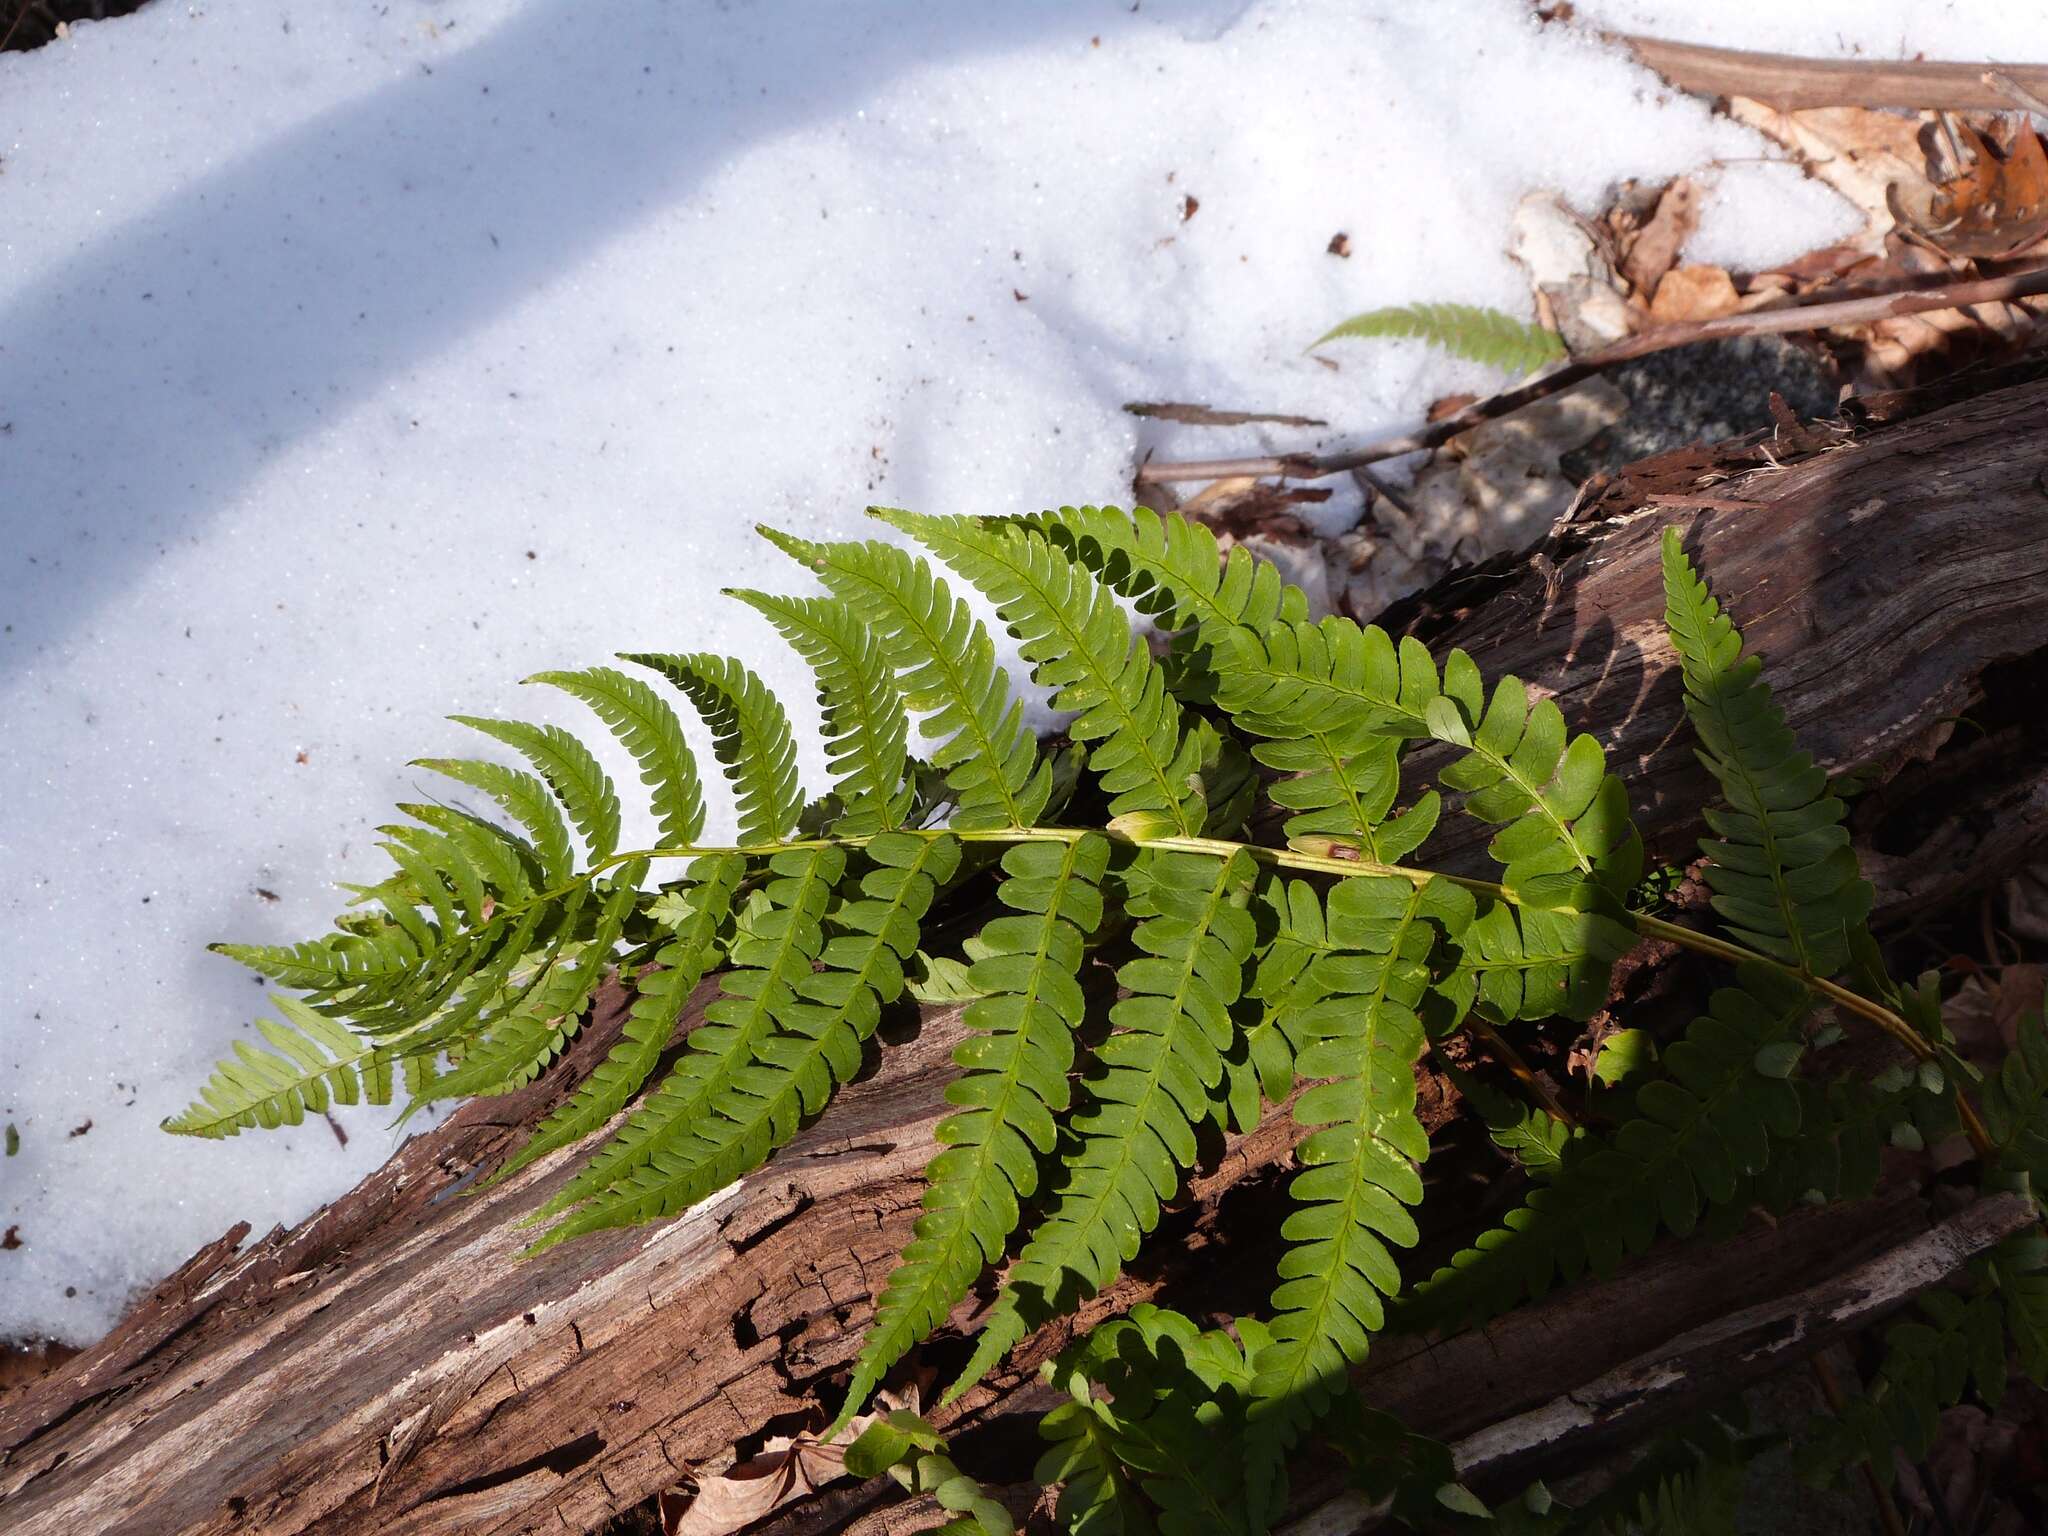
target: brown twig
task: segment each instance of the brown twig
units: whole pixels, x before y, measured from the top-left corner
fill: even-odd
[[[1983,82],[2023,110],[2048,118],[2048,100],[2007,73],[1996,69],[1987,69],[1981,76]]]
[[[1568,1128],[1575,1128],[1578,1122],[1514,1047],[1490,1024],[1473,1014],[1466,1021],[1466,1027],[1510,1073],[1535,1097],[1542,1108]]]
[[[1819,60],[1788,55],[1709,47],[1610,33],[1609,40],[1626,46],[1644,65],[1681,90],[1712,97],[1745,96],[1783,110],[1839,106],[1966,110],[2006,110],[2010,98],[1984,78],[1995,70],[2037,92],[2048,93],[2048,65],[1864,59]]]
[[[1906,1536],[1906,1527],[1889,1492],[1867,1456],[1859,1462],[1881,1525],[1888,1536]],[[1810,1365],[1831,1413],[1839,1420],[1847,1408],[1846,1398],[1823,1351],[1811,1357]]]
[[[1509,389],[1477,401],[1440,420],[1374,439],[1343,453],[1149,463],[1138,469],[1139,483],[1202,481],[1238,476],[1316,479],[1434,447],[1479,424],[1508,415],[1621,363],[1682,345],[1739,336],[1796,332],[2048,294],[2048,267],[2005,276],[1856,298],[1762,310],[1646,331]]]

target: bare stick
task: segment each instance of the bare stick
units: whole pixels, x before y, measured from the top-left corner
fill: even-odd
[[[1783,110],[1845,106],[1964,110],[2005,110],[2011,97],[1984,77],[1995,70],[2039,93],[2048,94],[2048,65],[1861,59],[1824,60],[1702,46],[1608,33],[1609,40],[1626,46],[1642,63],[1681,90],[1712,97],[1745,96]]]
[[[2005,276],[1859,298],[1756,311],[1646,331],[1470,405],[1438,421],[1374,439],[1344,453],[1148,463],[1136,473],[1139,483],[1203,481],[1239,476],[1316,479],[1434,447],[1483,422],[1503,417],[1626,361],[1679,346],[1739,336],[1795,332],[2014,299],[2048,293],[2048,267]]]
[[[1880,1478],[1870,1458],[1866,1454],[1859,1463],[1867,1488],[1886,1536],[1906,1536],[1906,1529],[1888,1488]],[[1831,1413],[1839,1420],[1847,1410],[1846,1398],[1824,1353],[1812,1356],[1809,1363]]]
[[[1992,69],[1985,71],[1981,78],[1986,85],[1997,91],[2025,111],[2048,118],[2048,100],[2003,71]]]

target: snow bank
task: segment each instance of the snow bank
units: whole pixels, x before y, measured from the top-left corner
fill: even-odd
[[[20,1154],[0,1163],[0,1334],[86,1339],[111,1324],[126,1297],[237,1219],[292,1222],[390,1154],[384,1112],[344,1114],[345,1148],[325,1123],[216,1145],[166,1139],[155,1125],[186,1101],[263,1000],[248,976],[202,950],[208,939],[295,940],[324,926],[333,881],[371,876],[375,823],[432,786],[406,759],[470,747],[448,710],[588,721],[513,680],[626,648],[721,648],[752,658],[804,713],[808,682],[762,621],[714,597],[719,586],[799,583],[748,525],[850,537],[870,500],[957,512],[1124,498],[1135,454],[1239,451],[1262,439],[1135,423],[1123,401],[1173,399],[1325,417],[1331,432],[1270,432],[1271,447],[1302,448],[1410,419],[1431,396],[1492,381],[1406,344],[1301,355],[1333,320],[1368,306],[1445,298],[1527,311],[1526,289],[1500,249],[1514,200],[1544,184],[1591,208],[1614,179],[1660,177],[1767,149],[1571,29],[1541,26],[1511,0],[973,4],[452,1],[356,6],[160,2],[0,67],[0,1119],[19,1128]],[[1819,25],[1780,44],[1835,46]]]

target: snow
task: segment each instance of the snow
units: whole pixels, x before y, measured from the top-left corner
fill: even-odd
[[[1804,254],[1849,239],[1865,227],[1865,217],[1856,207],[1796,166],[1782,162],[1754,161],[1713,168],[1699,177],[1703,190],[1697,226],[1680,253],[1684,262],[1750,272],[1766,270]]]
[[[1510,209],[1534,186],[1597,209],[1609,184],[1770,156],[1770,148],[1573,28],[1540,25],[1513,0],[1282,0],[693,3],[397,0],[379,6],[159,0],[34,53],[0,55],[0,1070],[0,1116],[21,1138],[0,1169],[0,1335],[86,1340],[112,1324],[126,1299],[235,1221],[293,1222],[382,1162],[397,1142],[385,1111],[343,1113],[346,1147],[324,1123],[212,1145],[159,1134],[263,1002],[247,974],[202,950],[206,940],[292,941],[324,928],[335,882],[374,875],[376,823],[435,785],[407,759],[481,745],[438,717],[454,710],[594,724],[515,679],[630,648],[727,650],[751,659],[807,720],[809,683],[763,621],[714,595],[721,585],[797,586],[791,567],[745,532],[758,519],[813,536],[865,536],[867,501],[963,512],[1125,498],[1135,457],[1309,448],[1410,420],[1432,396],[1498,381],[1407,343],[1301,353],[1333,320],[1371,306],[1447,298],[1528,313],[1527,285],[1502,252]],[[1120,405],[1163,398],[1327,418],[1331,431],[1205,431],[1135,421]],[[1886,20],[1860,46],[1955,52],[1975,35],[1943,7],[1873,7]],[[1718,260],[1757,267],[1786,254],[1757,197],[1701,233]],[[1834,52],[1833,23],[1793,26],[1781,5],[1770,41]]]

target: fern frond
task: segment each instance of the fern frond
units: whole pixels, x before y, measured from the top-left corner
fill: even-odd
[[[441,805],[400,802],[396,809],[443,837],[474,870],[495,903],[521,904],[536,893],[535,881],[540,875],[538,855],[530,843],[494,823],[454,808]]]
[[[436,904],[445,932],[486,922],[495,899],[475,861],[455,838],[420,825],[394,823],[377,828],[390,841],[383,845],[398,860],[403,856],[415,872],[415,884],[425,884],[420,897]],[[443,912],[449,892],[460,909],[459,919],[452,911]]]
[[[655,952],[655,970],[639,977],[620,1040],[568,1101],[556,1109],[491,1177],[495,1183],[542,1156],[601,1129],[647,1081],[672,1039],[684,1009],[703,976],[721,956],[717,940],[729,917],[733,896],[745,871],[745,861],[736,855],[713,855],[694,860],[686,875],[687,887],[677,894],[683,910],[673,927],[676,937]]]
[[[1078,712],[1066,731],[1075,741],[1096,742],[1088,764],[1109,796],[1113,816],[1156,811],[1183,835],[1200,836],[1206,815],[1201,773],[1204,750],[1199,731],[1183,732],[1180,705],[1166,691],[1164,676],[1108,589],[1048,541],[1021,526],[927,517],[877,508],[873,514],[917,539],[993,601],[1040,683],[1054,689],[1053,708]]]
[[[1239,1033],[1234,1049],[1224,1054],[1225,1096],[1230,1122],[1242,1133],[1258,1126],[1263,1104],[1282,1104],[1293,1090],[1295,1059],[1304,1038],[1304,1016],[1321,999],[1313,979],[1313,960],[1331,951],[1326,934],[1320,897],[1306,881],[1272,877],[1261,883],[1253,907],[1258,935],[1252,974],[1245,993],[1257,1005],[1257,1015]]]
[[[1335,326],[1311,344],[1312,348],[1339,339],[1407,338],[1421,340],[1457,356],[1521,375],[1566,355],[1563,343],[1556,333],[1493,309],[1455,303],[1421,303],[1366,311]]]
[[[1308,619],[1307,601],[1300,589],[1285,582],[1274,565],[1257,559],[1240,544],[1221,552],[1213,531],[1198,521],[1137,506],[1128,513],[1116,507],[1068,506],[1017,520],[1061,548],[1167,630],[1195,628],[1212,637],[1240,627],[1254,630]]]
[[[1606,1139],[1586,1135],[1566,1145],[1562,1166],[1515,1211],[1418,1288],[1415,1322],[1476,1322],[1547,1291],[1558,1277],[1611,1273],[1624,1257],[1646,1250],[1661,1226],[1683,1236],[1693,1231],[1705,1206],[1733,1200],[1740,1180],[1764,1169],[1773,1155],[1772,1139],[1798,1133],[1801,1097],[1774,1063],[1779,1048],[1795,1043],[1812,1002],[1805,989],[1759,967],[1740,971],[1740,986],[1715,990],[1708,1008],[1664,1054],[1666,1073],[1635,1090],[1636,1115]]]
[[[1424,1031],[1417,1012],[1429,983],[1428,959],[1439,926],[1455,936],[1472,920],[1471,895],[1441,880],[1419,887],[1399,877],[1361,876],[1338,883],[1327,895],[1326,935],[1335,952],[1311,965],[1323,999],[1308,1012],[1296,1068],[1301,1076],[1322,1080],[1298,1099],[1293,1118],[1310,1133],[1295,1150],[1300,1171],[1289,1186],[1297,1209],[1281,1229],[1291,1246],[1279,1268],[1282,1284],[1273,1292],[1272,1344],[1255,1359],[1255,1421],[1261,1441],[1290,1444],[1305,1421],[1341,1388],[1347,1367],[1365,1358],[1368,1337],[1384,1325],[1383,1301],[1399,1291],[1400,1275],[1388,1245],[1412,1246],[1418,1233],[1406,1207],[1420,1205],[1423,1187],[1415,1167],[1428,1156],[1428,1139],[1415,1115],[1414,1065],[1424,1048]]]
[[[736,659],[707,654],[673,655],[621,654],[621,658],[659,672],[688,696],[713,734],[714,751],[735,793],[740,840],[748,844],[774,843],[793,836],[804,806],[797,770],[795,741],[783,705],[757,676]]]
[[[1140,956],[1121,967],[1117,981],[1129,994],[1109,1010],[1115,1032],[1094,1053],[1102,1068],[1083,1082],[1092,1104],[1068,1122],[1077,1144],[1063,1152],[1061,1175],[1040,1222],[1015,1262],[967,1367],[946,1394],[949,1401],[977,1381],[1031,1330],[1106,1288],[1159,1221],[1161,1202],[1170,1199],[1196,1156],[1195,1125],[1206,1117],[1234,1031],[1229,1009],[1237,1002],[1255,934],[1246,908],[1254,869],[1243,853],[1224,859],[1162,853],[1152,855],[1140,878],[1146,916],[1131,936]]]
[[[372,934],[341,932],[290,946],[250,945],[217,941],[208,948],[287,987],[322,997],[396,982],[414,974],[421,958],[418,949],[402,931],[394,927]]]
[[[1459,938],[1454,971],[1435,985],[1454,1002],[1457,1014],[1475,1007],[1484,1017],[1499,1023],[1550,1018],[1587,1019],[1606,1001],[1611,965],[1636,943],[1632,931],[1600,912],[1522,906],[1491,898]]]
[[[1020,1216],[1019,1203],[1038,1189],[1038,1157],[1053,1152],[1056,1112],[1067,1107],[1076,1029],[1086,1006],[1078,979],[1085,937],[1102,920],[1100,881],[1108,865],[1109,844],[1091,833],[1069,842],[1015,844],[1003,856],[999,900],[1016,915],[993,918],[980,932],[985,954],[971,967],[971,980],[990,994],[967,1006],[962,1020],[978,1033],[955,1048],[954,1059],[967,1073],[948,1088],[946,1098],[962,1110],[941,1122],[936,1135],[945,1148],[926,1169],[927,1188],[913,1237],[882,1292],[836,1427],[858,1410],[891,1366],[942,1322],[987,1264],[999,1257]]]
[[[908,707],[929,716],[920,725],[924,736],[945,739],[930,759],[943,772],[956,800],[951,825],[961,829],[1034,826],[1052,797],[1052,779],[997,662],[994,644],[984,627],[923,560],[898,547],[877,542],[819,545],[763,528],[762,535],[819,575],[829,590],[872,627],[886,649]]]
[[[1522,905],[1587,907],[1586,881],[1618,901],[1642,877],[1642,845],[1631,820],[1625,786],[1606,770],[1604,752],[1589,734],[1570,737],[1559,707],[1548,697],[1530,705],[1525,687],[1512,674],[1499,679],[1488,702],[1478,668],[1462,650],[1452,650],[1443,669],[1443,698],[1425,707],[1425,722],[1435,739],[1468,748],[1468,755],[1438,775],[1447,787],[1466,792],[1465,812],[1502,829],[1489,844],[1488,854],[1505,868],[1503,883]]]
[[[756,906],[741,914],[729,957],[736,968],[722,978],[722,996],[705,1007],[705,1022],[690,1034],[686,1050],[659,1087],[611,1140],[537,1215],[538,1220],[578,1206],[535,1243],[536,1252],[581,1234],[674,1212],[662,1207],[667,1191],[657,1177],[641,1175],[683,1146],[757,1062],[780,1011],[792,1004],[824,946],[823,918],[832,892],[844,873],[846,854],[839,848],[785,850],[767,860],[771,876]]]
[[[572,873],[573,857],[568,829],[547,785],[533,775],[484,760],[442,759],[417,759],[410,766],[424,768],[473,787],[490,796],[530,834],[542,882],[550,886],[561,884]]]
[[[579,1028],[591,998],[609,970],[616,945],[634,906],[647,863],[639,859],[625,866],[610,884],[591,936],[576,942],[574,956],[567,956],[568,941],[552,949],[543,962],[545,973],[531,984],[517,1005],[488,1035],[463,1051],[460,1064],[413,1094],[418,1101],[504,1093],[525,1085],[568,1044]]]
[[[1491,824],[1506,824],[1489,845],[1489,853],[1507,868],[1507,887],[1527,906],[1585,906],[1601,891],[1618,898],[1640,877],[1641,846],[1628,814],[1625,789],[1606,769],[1599,745],[1585,734],[1570,740],[1557,705],[1546,699],[1531,707],[1520,682],[1503,678],[1488,704],[1476,666],[1460,650],[1449,653],[1441,680],[1429,652],[1410,636],[1397,645],[1383,630],[1331,616],[1316,624],[1277,625],[1262,633],[1234,630],[1228,651],[1219,653],[1217,703],[1243,728],[1270,741],[1312,744],[1281,760],[1290,766],[1343,761],[1351,742],[1335,739],[1336,732],[1436,739],[1466,749],[1466,756],[1439,775],[1445,785],[1468,792],[1466,811]],[[1329,746],[1312,745],[1318,733],[1334,737]]]
[[[1699,756],[1726,794],[1730,807],[1703,813],[1719,840],[1702,841],[1713,905],[1735,939],[1823,978],[1842,970],[1849,958],[1849,933],[1864,924],[1872,905],[1872,887],[1860,878],[1845,821],[1846,806],[1828,790],[1827,776],[1796,741],[1754,655],[1744,656],[1742,636],[1689,564],[1675,530],[1665,530],[1662,552],[1668,628],[1681,658],[1686,710],[1703,744]]]
[[[731,1074],[728,1086],[707,1100],[700,1116],[678,1123],[679,1136],[663,1143],[572,1219],[579,1231],[656,1219],[682,1211],[758,1167],[860,1069],[863,1045],[879,1023],[882,1007],[902,993],[904,959],[915,950],[920,922],[936,891],[959,866],[959,844],[951,839],[882,834],[865,848],[874,866],[862,879],[860,898],[841,902],[826,918],[837,932],[816,956],[820,968],[795,980],[791,996],[767,1004],[776,1029],[757,1043],[750,1062]]]
[[[620,804],[610,778],[579,739],[561,727],[459,715],[449,718],[513,747],[531,762],[561,802],[586,843],[591,863],[603,862],[616,850],[621,818]]]
[[[1144,1530],[1142,1506],[1131,1496],[1133,1485],[1158,1506],[1158,1529],[1167,1536],[1248,1536],[1267,1529],[1278,1507],[1248,1508],[1244,1463],[1236,1451],[1244,1430],[1244,1406],[1254,1373],[1247,1356],[1270,1342],[1264,1326],[1249,1318],[1236,1320],[1244,1348],[1221,1329],[1203,1331],[1182,1314],[1141,1302],[1126,1315],[1096,1326],[1051,1365],[1049,1375],[1072,1398],[1041,1422],[1041,1434],[1056,1444],[1039,1466],[1042,1472],[1084,1456],[1097,1492],[1078,1512],[1102,1530]],[[1107,1391],[1107,1401],[1093,1396],[1096,1386]]]
[[[1425,841],[1439,818],[1442,803],[1435,790],[1425,792],[1410,809],[1388,822],[1400,781],[1399,744],[1394,738],[1376,733],[1370,720],[1328,721],[1298,739],[1261,741],[1252,750],[1257,762],[1290,776],[1269,786],[1269,799],[1294,813],[1287,818],[1282,829],[1291,846],[1309,846],[1305,840],[1320,836],[1341,839],[1376,862],[1397,863]]]
[[[1980,1089],[1980,1109],[2002,1165],[2010,1172],[2027,1174],[2037,1201],[2048,1195],[2048,1030],[2039,1011],[2022,1016],[2015,1024],[2016,1048],[2007,1054],[1997,1073],[1988,1077]]]
[[[805,659],[816,675],[827,753],[835,775],[834,787],[847,808],[836,824],[843,836],[900,827],[915,798],[915,786],[908,778],[907,720],[902,699],[881,644],[845,605],[825,599],[780,597],[753,591],[732,590],[727,593],[761,612]]]
[[[674,847],[690,844],[701,834],[704,822],[704,802],[695,760],[686,743],[681,722],[663,698],[647,683],[611,667],[595,666],[577,672],[547,671],[528,677],[524,682],[546,684],[568,693],[590,707],[634,757],[650,793],[651,804],[663,842]]]
[[[323,1114],[331,1103],[389,1104],[392,1090],[392,1049],[362,1039],[293,998],[278,993],[271,998],[286,1022],[258,1019],[257,1029],[275,1050],[262,1051],[241,1040],[234,1043],[235,1057],[221,1062],[193,1105],[161,1123],[166,1132],[222,1140],[246,1129],[300,1124],[307,1113]]]

